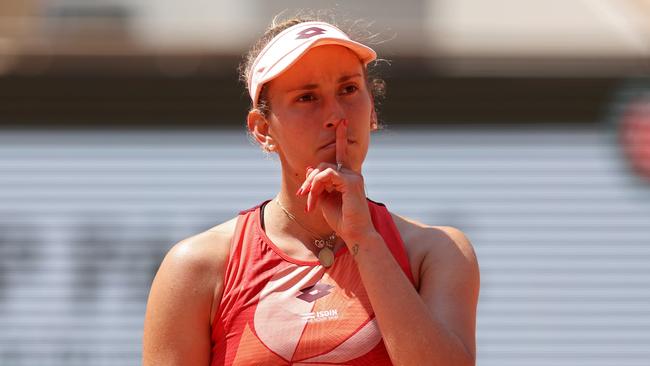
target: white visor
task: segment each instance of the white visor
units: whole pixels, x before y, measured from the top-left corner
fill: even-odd
[[[355,52],[365,67],[370,62],[376,59],[376,52],[371,48],[352,40],[343,32],[337,28],[325,22],[303,22],[286,29],[273,38],[258,55],[253,64],[248,84],[249,93],[254,107],[258,104],[259,95],[263,85],[279,75],[291,66],[310,49],[317,46],[334,44],[344,46]]]

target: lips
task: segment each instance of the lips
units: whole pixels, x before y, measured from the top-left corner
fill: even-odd
[[[331,141],[321,146],[319,149],[325,149],[332,148],[336,146],[336,141],[334,140]],[[347,140],[348,145],[353,144],[356,142],[352,140]]]

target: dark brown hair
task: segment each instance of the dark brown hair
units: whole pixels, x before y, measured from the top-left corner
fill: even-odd
[[[369,44],[378,36],[370,32],[362,20],[358,20],[347,26],[338,24],[334,19],[333,15],[324,12],[312,13],[301,12],[288,19],[280,21],[278,16],[274,17],[273,21],[262,36],[250,49],[245,55],[238,69],[240,81],[248,88],[248,81],[251,74],[252,65],[256,58],[265,46],[277,35],[283,31],[297,24],[310,21],[323,21],[333,25],[342,30],[352,39],[363,44]],[[365,71],[367,85],[373,96],[375,107],[375,112],[377,112],[378,106],[385,96],[386,84],[383,79],[375,76],[376,74],[375,68],[377,61],[369,63]],[[266,95],[266,88],[262,86],[260,93],[257,109],[266,117],[271,109]],[[252,104],[250,108],[254,108]]]

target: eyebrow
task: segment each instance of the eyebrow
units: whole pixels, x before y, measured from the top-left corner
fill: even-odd
[[[306,90],[310,90],[317,89],[319,85],[317,84],[307,84],[300,87],[291,89],[290,91]],[[337,80],[337,83],[342,83],[354,78],[359,77],[361,77],[361,74],[357,73],[349,75],[345,75],[341,77]]]

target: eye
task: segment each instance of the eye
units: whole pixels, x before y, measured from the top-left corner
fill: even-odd
[[[309,94],[304,94],[299,96],[296,100],[298,102],[308,102],[316,100],[316,98],[314,94],[308,93]]]
[[[350,84],[345,86],[344,86],[342,90],[342,94],[350,94],[355,92],[359,89],[358,88],[356,84]]]

